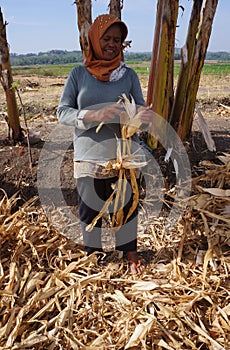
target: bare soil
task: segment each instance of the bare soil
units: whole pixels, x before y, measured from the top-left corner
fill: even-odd
[[[10,197],[17,193],[17,196],[21,198],[17,203],[17,206],[24,202],[37,195],[37,187],[36,185],[38,161],[40,152],[50,133],[57,126],[56,110],[66,77],[44,77],[32,76],[28,77],[22,76],[17,78],[20,82],[20,95],[23,103],[23,107],[19,105],[21,112],[21,124],[24,129],[25,125],[23,115],[25,114],[29,130],[34,134],[30,136],[30,141],[32,165],[32,169],[30,169],[30,162],[28,149],[27,145],[14,145],[8,137],[8,128],[5,120],[6,110],[6,106],[4,92],[0,89],[0,188]],[[197,175],[197,168],[201,162],[215,159],[216,155],[222,152],[230,152],[230,138],[229,131],[230,111],[223,106],[230,106],[230,77],[218,78],[202,77],[198,97],[199,107],[206,121],[210,131],[216,144],[216,152],[209,152],[199,128],[197,119],[194,120],[192,136],[188,146],[188,152],[194,175]],[[75,182],[73,178],[72,155],[73,148],[71,146],[66,153],[63,163],[63,169],[62,184],[68,205],[75,206],[76,201]],[[140,77],[144,94],[146,95],[147,89],[146,78]]]

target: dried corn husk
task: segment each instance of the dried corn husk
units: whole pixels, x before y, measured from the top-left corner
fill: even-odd
[[[11,210],[17,200],[16,195],[9,200],[4,193],[0,202],[0,349],[8,350],[32,348],[36,350],[49,349],[132,349],[178,349],[182,350],[202,348],[217,349],[228,349],[230,329],[229,325],[230,315],[229,298],[230,282],[229,278],[230,264],[230,223],[212,218],[211,214],[224,218],[221,213],[229,201],[227,197],[216,196],[214,201],[212,193],[204,192],[205,184],[212,189],[216,183],[221,190],[230,185],[229,165],[221,165],[212,165],[201,177],[193,179],[193,191],[190,204],[196,202],[196,208],[191,207],[190,215],[185,216],[180,224],[166,233],[163,218],[154,218],[150,213],[148,219],[149,227],[139,239],[142,248],[150,247],[154,253],[149,261],[146,272],[139,276],[130,276],[122,264],[120,268],[112,268],[113,261],[112,257],[99,266],[95,255],[86,256],[80,247],[55,231],[42,210],[34,205],[32,200],[12,214]]]
[[[139,129],[141,125],[140,115],[137,111],[135,102],[132,96],[130,96],[131,102],[123,92],[119,103],[122,103],[125,109],[125,113],[122,113],[122,119],[121,130],[122,140],[117,139],[117,158],[115,163],[108,162],[105,168],[111,168],[119,170],[118,182],[115,185],[113,193],[108,199],[99,213],[93,221],[87,226],[86,230],[90,232],[96,224],[99,218],[101,218],[114,199],[114,208],[112,220],[112,227],[118,229],[124,222],[125,224],[137,207],[139,199],[139,192],[137,183],[135,170],[146,165],[148,163],[138,161],[138,156],[134,154],[131,154],[131,138]],[[129,170],[133,195],[133,203],[125,219],[123,210],[125,201],[126,186],[127,188],[126,170]],[[100,131],[101,126],[100,124],[96,131],[96,132]]]
[[[196,110],[197,116],[198,114],[198,119],[200,127],[206,143],[209,151],[214,152],[212,151],[216,151],[216,148],[215,143],[208,128],[208,126],[197,104],[196,104],[195,108]]]
[[[122,131],[122,136],[124,139],[132,137],[140,128],[141,124],[142,124],[140,118],[140,113],[137,113],[134,118],[130,119],[127,124],[123,126]]]

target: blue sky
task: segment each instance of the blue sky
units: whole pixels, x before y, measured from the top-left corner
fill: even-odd
[[[37,53],[56,49],[72,51],[71,50],[80,50],[78,35],[76,5],[73,4],[73,0],[0,0],[0,6],[3,13],[4,19],[8,23],[7,28],[7,36],[11,53]],[[124,8],[122,12],[122,18],[128,26],[129,30],[128,40],[132,40],[132,47],[128,50],[138,52],[151,51],[152,47],[156,10],[157,0],[124,0]],[[219,0],[219,2],[208,49],[210,51],[226,51],[230,52],[230,30],[229,26],[230,12],[230,0]],[[180,3],[185,9],[185,13],[180,12],[178,20],[179,27],[176,36],[176,44],[179,48],[184,44],[186,35],[192,0],[181,0]],[[93,10],[93,19],[99,14],[108,12],[107,7],[109,0],[92,0]]]

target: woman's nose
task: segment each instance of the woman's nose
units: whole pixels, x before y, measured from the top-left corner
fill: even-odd
[[[109,46],[114,46],[115,44],[115,40],[111,38],[109,41]]]

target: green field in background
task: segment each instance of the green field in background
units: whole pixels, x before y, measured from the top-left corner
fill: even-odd
[[[22,67],[20,66],[11,68],[14,76],[18,75],[33,76],[31,75],[46,76],[55,76],[53,77],[62,76],[67,76],[76,64],[62,64],[58,65],[50,65],[30,66],[26,66]],[[202,73],[208,75],[225,76],[230,75],[230,62],[223,62],[225,63],[218,62],[214,62],[208,61],[210,62],[206,62],[203,68]],[[148,76],[150,69],[150,62],[137,63],[129,62],[125,62],[135,70],[138,75],[144,75]],[[175,76],[177,76],[179,72],[180,68],[180,63],[175,61]]]

